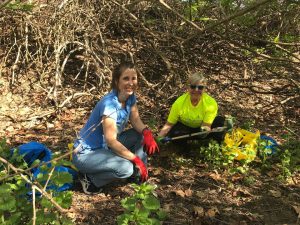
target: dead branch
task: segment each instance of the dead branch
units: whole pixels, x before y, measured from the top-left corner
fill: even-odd
[[[112,2],[122,8],[122,10],[123,10],[133,19],[141,26],[144,30],[145,31],[153,37],[156,37],[156,35],[143,24],[138,18],[134,15],[123,5],[121,5],[117,2],[113,0],[111,0]]]
[[[186,22],[197,29],[197,30],[202,31],[202,30],[198,25],[191,21],[187,19],[176,11],[171,7],[164,1],[163,0],[159,0],[159,3],[172,12]]]
[[[220,21],[206,27],[195,33],[195,34],[188,38],[184,40],[183,45],[187,44],[189,42],[193,39],[200,35],[200,34],[204,32],[212,29],[218,26],[226,23],[234,19],[243,15],[256,9],[261,6],[270,2],[274,0],[260,0],[262,1],[258,1],[250,6],[244,9],[243,9],[232,15],[227,17]]]

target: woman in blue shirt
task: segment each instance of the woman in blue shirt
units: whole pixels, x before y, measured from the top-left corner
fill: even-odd
[[[144,124],[140,118],[136,102],[135,91],[137,87],[137,82],[138,76],[133,64],[126,62],[117,66],[112,73],[112,91],[103,97],[97,104],[93,110],[88,120],[80,132],[79,137],[74,143],[75,150],[73,156],[73,162],[80,172],[80,180],[84,192],[88,194],[96,193],[101,191],[101,187],[116,180],[137,176],[141,182],[148,180],[148,174],[146,165],[147,161],[147,154],[152,154],[159,150],[151,132]],[[123,131],[129,120],[133,128]],[[145,147],[147,153],[143,151],[143,146]]]

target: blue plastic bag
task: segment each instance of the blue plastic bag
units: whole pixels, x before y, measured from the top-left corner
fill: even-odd
[[[36,142],[29,142],[18,147],[19,153],[21,156],[22,154],[25,161],[28,165],[30,167],[34,161],[38,159],[42,162],[49,162],[52,158],[52,152],[44,145],[40,143]],[[66,183],[58,187],[58,186],[51,184],[50,183],[47,187],[48,190],[51,189],[59,192],[71,189],[73,186],[73,182],[71,183]],[[67,172],[71,174],[73,178],[73,180],[77,178],[77,171],[68,167],[64,166],[56,166],[54,171],[63,172]],[[36,167],[31,170],[31,171],[33,175],[33,180],[37,178],[37,176],[41,173],[45,173],[45,171],[41,172],[41,171],[40,167]],[[51,168],[51,163],[48,163],[47,166]],[[27,194],[31,195],[31,191]],[[14,149],[10,150],[13,151]]]

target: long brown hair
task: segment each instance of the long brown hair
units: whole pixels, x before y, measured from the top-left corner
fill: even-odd
[[[133,63],[131,62],[121,62],[120,64],[115,67],[112,73],[112,77],[111,88],[115,90],[118,90],[118,83],[119,79],[123,72],[127,69],[135,69],[135,67]]]

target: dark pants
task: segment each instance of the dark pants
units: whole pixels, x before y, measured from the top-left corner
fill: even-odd
[[[174,144],[180,144],[178,145],[186,144],[188,140],[208,140],[213,139],[220,143],[224,140],[225,131],[221,132],[215,132],[203,135],[195,136],[190,137],[176,140],[173,141]],[[200,128],[192,128],[185,125],[179,122],[178,122],[171,128],[172,129],[168,132],[167,137],[175,137],[183,135],[188,134],[199,132],[201,131]],[[211,127],[212,129],[218,127],[222,127],[224,126],[225,118],[221,116],[217,116],[214,120]]]

